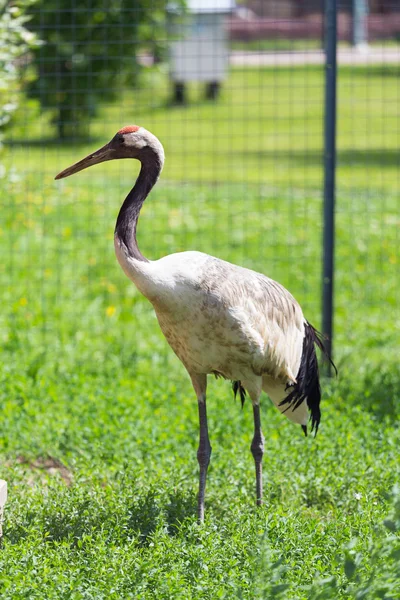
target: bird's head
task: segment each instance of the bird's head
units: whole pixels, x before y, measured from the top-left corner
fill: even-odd
[[[162,168],[164,160],[164,151],[162,146],[158,139],[150,132],[142,127],[132,125],[121,128],[109,142],[101,148],[57,174],[55,179],[59,179],[67,177],[96,164],[114,159],[131,158],[135,158],[139,160],[144,160],[146,156],[156,156]]]

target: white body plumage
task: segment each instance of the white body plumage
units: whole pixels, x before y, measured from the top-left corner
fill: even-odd
[[[296,410],[279,403],[288,395],[287,388],[295,383],[301,360],[304,334],[304,318],[300,306],[289,292],[278,283],[258,273],[199,252],[185,252],[169,255],[156,261],[140,262],[126,255],[116,236],[115,241],[116,255],[124,271],[153,305],[161,328],[169,344],[189,372],[220,375],[227,379],[240,381],[254,402],[258,402],[261,390],[265,391],[279,410],[295,423],[306,425],[308,418],[307,404],[303,402]]]

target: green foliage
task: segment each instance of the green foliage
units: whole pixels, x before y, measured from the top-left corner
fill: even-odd
[[[354,600],[373,599],[395,600],[400,597],[400,491],[397,483],[388,497],[391,512],[386,519],[376,524],[371,523],[369,530],[365,531],[362,522],[366,516],[360,518],[360,525],[366,536],[353,537],[346,543],[343,537],[339,548],[333,553],[323,545],[330,546],[332,542],[325,531],[322,538],[316,530],[309,536],[309,527],[303,528],[303,543],[311,560],[309,566],[313,581],[308,583],[304,580],[299,582],[296,588],[289,583],[295,579],[290,571],[296,566],[283,549],[288,545],[285,539],[282,549],[276,547],[276,529],[283,529],[275,515],[271,516],[261,544],[261,552],[256,581],[256,599],[282,599],[288,598],[314,600],[335,600],[342,598]],[[321,557],[331,555],[332,566],[327,570],[321,569]],[[369,503],[362,493],[354,493],[354,499],[360,503]],[[285,536],[292,536],[291,525],[288,521],[284,526]],[[337,540],[341,539],[341,534],[337,533]],[[360,505],[359,511],[364,512]]]
[[[0,594],[2,599],[105,598],[187,598],[212,600],[216,598],[319,600],[398,599],[398,496],[387,495],[400,475],[396,449],[400,441],[398,426],[380,423],[374,414],[356,403],[348,407],[340,399],[348,384],[347,375],[330,389],[324,381],[323,425],[317,439],[306,438],[263,398],[262,410],[265,439],[265,506],[258,511],[254,505],[254,465],[249,449],[252,433],[252,410],[248,402],[243,409],[233,400],[229,382],[210,381],[209,416],[213,453],[208,482],[206,523],[198,528],[195,517],[197,482],[197,409],[191,386],[178,361],[157,356],[161,343],[150,311],[137,305],[129,320],[98,338],[93,333],[103,312],[98,308],[82,320],[73,349],[71,340],[60,347],[48,336],[47,349],[43,347],[41,334],[29,331],[30,343],[20,323],[14,338],[3,345],[0,398],[2,437],[1,444],[2,474],[10,485],[0,563]],[[124,341],[123,328],[128,328],[130,339]]]
[[[17,110],[21,97],[21,89],[23,82],[22,74],[24,62],[28,60],[28,52],[39,46],[38,37],[26,28],[29,18],[26,14],[28,8],[34,4],[35,0],[22,0],[15,2],[7,0],[0,0],[0,131],[8,124],[13,114]]]
[[[0,476],[10,483],[0,560],[0,596],[2,600],[124,599],[361,600],[399,600],[399,503],[395,485],[400,479],[400,378],[398,366],[398,215],[397,130],[382,119],[395,117],[398,80],[393,67],[341,72],[337,256],[335,347],[339,378],[323,384],[323,420],[317,438],[307,438],[263,397],[262,420],[265,439],[265,506],[257,510],[254,504],[254,463],[249,449],[252,435],[252,405],[235,403],[228,381],[209,381],[209,427],[213,450],[207,487],[205,526],[198,527],[195,517],[198,470],[196,455],[198,431],[196,399],[183,367],[168,349],[150,307],[118,268],[113,251],[113,224],[119,206],[138,169],[132,162],[109,163],[57,183],[53,174],[92,150],[93,145],[27,145],[39,132],[37,120],[20,130],[21,146],[12,148],[15,167],[24,174],[19,180],[2,182],[0,235],[2,307],[0,315]],[[103,144],[120,126],[134,121],[155,131],[165,143],[167,161],[162,178],[143,209],[139,225],[139,242],[144,253],[152,258],[183,249],[199,249],[261,271],[283,282],[302,303],[308,317],[318,324],[319,303],[321,211],[320,166],[322,77],[319,69],[234,70],[217,105],[196,101],[186,108],[165,109],[166,86],[158,70],[150,71],[148,88],[124,94],[119,104],[105,107],[93,124],[94,146]],[[248,103],[260,89],[271,91],[267,101]],[[370,124],[368,148],[362,148],[366,117]],[[304,122],[309,135],[305,149]]]
[[[116,98],[122,85],[134,86],[138,81],[139,67],[137,61],[138,51],[146,44],[156,52],[158,41],[166,38],[163,28],[166,0],[111,0],[105,4],[103,0],[82,0],[75,6],[68,0],[40,0],[31,14],[30,29],[39,35],[45,43],[34,51],[34,60],[39,77],[28,86],[29,95],[39,100],[42,107],[51,111],[60,137],[87,132],[89,123],[96,111],[99,100],[109,101]]]
[[[309,588],[309,600],[334,600],[342,595],[353,600],[364,600],[372,599],[395,600],[400,597],[400,487],[396,484],[393,489],[390,499],[391,512],[386,519],[375,527],[366,547],[358,537],[353,537],[344,549],[344,553],[338,558],[343,562],[344,577],[332,577],[326,580],[319,581]]]

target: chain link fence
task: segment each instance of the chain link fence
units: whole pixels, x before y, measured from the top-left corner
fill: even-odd
[[[16,86],[19,106],[5,132],[1,208],[1,223],[3,311],[0,325],[3,344],[13,347],[37,346],[39,352],[87,352],[96,358],[109,348],[130,360],[134,353],[165,357],[166,350],[150,307],[118,268],[113,251],[113,228],[118,209],[139,171],[133,160],[104,164],[61,182],[54,182],[54,174],[105,143],[124,125],[136,123],[154,132],[165,146],[166,162],[162,177],[144,206],[138,229],[139,244],[144,255],[153,260],[169,253],[192,249],[206,252],[264,273],[285,285],[299,300],[309,321],[321,326],[321,297],[324,131],[324,4],[316,0],[286,1],[251,0],[237,7],[201,2],[185,17],[179,5],[167,8],[156,0],[129,6],[122,1],[109,3],[55,1],[30,5],[27,26],[44,44],[24,56],[24,78]],[[341,3],[338,16],[338,88],[335,295],[335,352],[339,360],[359,354],[359,360],[397,350],[399,329],[399,223],[400,215],[399,138],[400,11],[397,1],[370,2],[369,11],[362,12],[356,41],[350,4]],[[193,78],[181,72],[190,67],[195,73]]]

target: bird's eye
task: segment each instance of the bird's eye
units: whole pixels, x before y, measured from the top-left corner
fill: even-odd
[[[124,142],[124,136],[122,134],[118,134],[117,137],[117,139],[118,143],[123,144]]]

